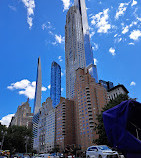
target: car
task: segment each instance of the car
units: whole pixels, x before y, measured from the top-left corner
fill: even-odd
[[[111,150],[108,146],[104,145],[99,145],[95,146],[91,146],[87,148],[86,154],[86,158],[119,158],[119,156],[118,152],[114,151]]]

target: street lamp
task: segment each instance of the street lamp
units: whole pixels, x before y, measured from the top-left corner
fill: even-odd
[[[1,149],[2,150],[3,145],[5,136],[7,133],[7,131],[4,132],[3,129],[1,132],[2,136]]]
[[[25,146],[26,150],[26,154],[27,152],[27,145],[29,138],[28,136],[25,136],[26,142]]]

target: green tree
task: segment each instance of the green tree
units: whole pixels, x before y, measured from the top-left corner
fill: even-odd
[[[5,136],[5,140],[3,145],[3,149],[6,150],[6,149],[11,151],[11,153],[17,152],[22,153],[26,152],[26,143],[27,141],[27,147],[28,151],[27,152],[31,152],[31,150],[32,130],[30,129],[25,128],[27,127],[21,126],[12,126],[8,128],[7,131],[7,135]],[[28,141],[27,139],[28,137]]]
[[[97,123],[95,123],[95,128],[94,128],[96,132],[99,136],[99,138],[93,141],[94,143],[99,144],[97,145],[104,144],[110,146],[110,144],[109,144],[107,136],[105,130],[103,120],[103,115],[102,115],[104,111],[105,111],[114,107],[122,102],[122,101],[129,100],[129,99],[128,95],[124,95],[122,94],[120,95],[116,98],[113,100],[112,100],[104,107],[99,115],[97,115]]]
[[[2,138],[2,130],[3,132],[7,131],[7,127],[6,126],[1,124],[1,121],[0,124],[0,142]]]

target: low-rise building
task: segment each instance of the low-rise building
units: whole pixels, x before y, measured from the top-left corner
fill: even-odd
[[[118,97],[118,95],[123,94],[128,94],[129,92],[125,87],[124,85],[120,84],[118,84],[118,85],[114,87],[109,90],[108,91],[107,93],[108,97],[108,101],[112,100]]]

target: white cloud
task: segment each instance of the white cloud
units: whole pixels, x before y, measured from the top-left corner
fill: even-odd
[[[61,72],[61,76],[65,75],[63,74],[65,73]]]
[[[98,48],[98,44],[94,43],[93,44],[92,50],[93,49],[95,51],[97,51],[99,47]]]
[[[129,34],[130,39],[136,40],[140,39],[138,38],[141,37],[141,31],[139,30],[133,30],[130,35]]]
[[[48,89],[52,88],[51,87],[51,85],[48,85]]]
[[[115,50],[115,49],[111,47],[109,50],[109,52],[113,55],[111,56],[115,56],[116,55]]]
[[[52,30],[56,29],[52,26],[51,22],[48,21],[47,23],[43,23],[42,26],[41,24],[42,30],[48,30],[46,29],[50,30]]]
[[[117,37],[118,34],[115,34],[114,37]]]
[[[10,86],[6,87],[11,90],[16,89],[24,89],[30,85],[30,81],[26,80],[28,79],[24,79],[18,82],[14,83],[13,82]]]
[[[134,43],[130,43],[127,45],[136,45]]]
[[[65,40],[65,37],[63,37],[60,35],[55,34],[55,42],[52,43],[53,45],[57,45],[59,43],[60,44],[64,44]]]
[[[8,6],[9,8],[14,11],[17,11],[16,7],[9,5]]]
[[[63,2],[63,6],[64,6],[63,12],[69,9],[70,5],[71,5],[70,0],[60,0]]]
[[[124,25],[121,26],[123,26],[122,29],[123,29],[122,34],[125,34],[130,31],[128,30],[135,25],[137,25],[138,22],[137,21],[133,21],[129,26],[127,24],[124,28]]]
[[[119,19],[120,16],[124,15],[125,11],[126,11],[127,7],[129,4],[130,3],[120,3],[120,4],[116,13],[115,18],[115,19]]]
[[[5,116],[0,120],[0,121],[2,125],[6,125],[8,127],[10,122],[11,122],[12,117],[16,114],[9,114]]]
[[[64,43],[65,39],[65,37],[63,37],[60,35],[55,35],[56,42],[62,44],[60,43]]]
[[[94,65],[97,65],[98,61],[95,57],[94,60]]]
[[[98,29],[98,31],[96,32],[101,33],[107,33],[110,28],[111,30],[111,26],[108,22],[109,17],[108,13],[109,9],[105,9],[105,10],[102,11],[104,12],[101,12],[91,17],[92,21],[91,22],[92,25],[95,25]]]
[[[123,28],[122,34],[126,34],[129,30],[129,26],[127,26]]]
[[[92,38],[94,36],[95,32],[93,30],[90,34],[90,38]]]
[[[59,56],[58,58],[61,63],[63,61],[62,56]]]
[[[130,86],[136,86],[136,84],[133,80],[130,84]]]
[[[42,30],[43,30],[47,29],[47,25],[46,24],[42,24]]]
[[[118,38],[117,40],[117,44],[118,43],[122,41],[122,38]]]
[[[137,17],[137,21],[138,19],[141,23],[141,18]]]
[[[30,30],[33,24],[33,18],[35,6],[35,4],[34,0],[22,0],[22,1],[27,9],[27,23],[29,24],[29,28]]]
[[[66,70],[62,70],[61,75],[62,76],[64,76],[66,74]]]
[[[24,95],[29,98],[32,99],[34,99],[35,95],[36,82],[35,81],[31,82],[29,80],[25,79],[22,80],[18,82],[14,83],[13,82],[10,86],[6,87],[11,90],[19,90],[19,92],[17,92],[21,95]],[[42,91],[46,91],[48,89],[46,87],[42,87]]]
[[[136,5],[138,3],[136,2],[138,1],[134,0],[133,1],[131,5],[132,6]]]
[[[42,91],[46,91],[48,89],[46,87],[42,87]]]
[[[135,25],[137,25],[137,23],[139,22],[136,21],[132,22],[129,26],[131,27]]]

